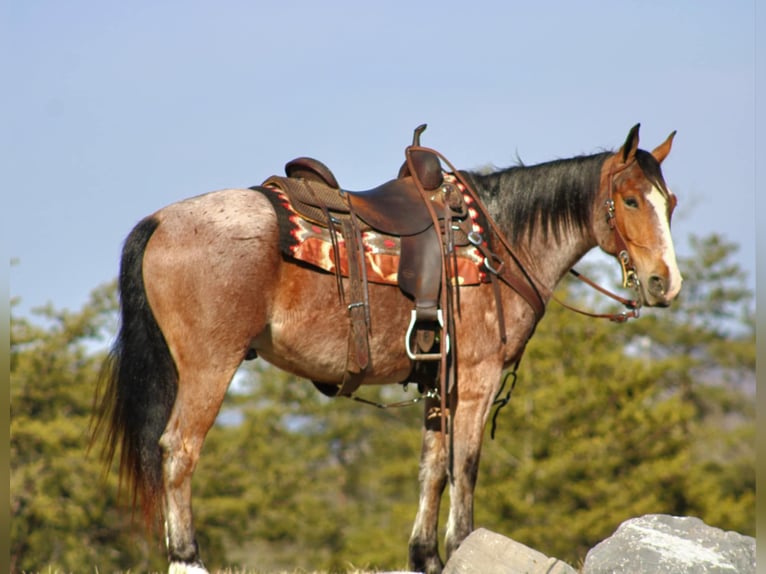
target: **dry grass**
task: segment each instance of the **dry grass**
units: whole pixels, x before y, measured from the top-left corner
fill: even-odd
[[[211,571],[211,574],[329,574],[325,571],[314,571],[301,569],[288,571],[289,570],[275,571],[266,571],[250,569],[227,569],[223,570]],[[49,568],[48,570],[33,572],[24,571],[20,574],[75,574],[61,570]],[[355,569],[352,565],[344,574],[375,574],[374,571]],[[105,574],[97,568],[93,568],[92,574]],[[138,574],[140,573],[129,570],[118,574]],[[162,572],[151,572],[150,574],[166,574]]]
[[[313,570],[300,568],[289,570],[266,570],[250,568],[235,568],[231,569],[210,570],[210,574],[330,574],[326,571],[320,570]],[[142,572],[131,570],[111,573],[103,571],[96,567],[86,573],[78,572],[77,573],[51,567],[40,571],[23,571],[19,574],[166,574],[167,571],[155,572]],[[358,568],[352,564],[348,564],[347,569],[343,571],[343,574],[384,574],[392,570],[381,571]],[[404,571],[395,569],[395,573]],[[339,571],[333,570],[334,574]]]
[[[213,574],[327,574],[326,572],[320,571],[312,571],[302,570],[286,571],[288,570],[270,572],[248,569],[241,570],[237,569],[227,569],[225,570],[220,570],[210,573]],[[361,570],[351,570],[346,572],[346,574],[373,574],[369,572]]]

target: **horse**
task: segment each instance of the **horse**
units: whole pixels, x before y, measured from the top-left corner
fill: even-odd
[[[338,276],[286,258],[278,247],[280,229],[273,204],[257,188],[218,190],[170,204],[139,222],[124,241],[118,281],[121,312],[120,327],[95,396],[93,437],[105,436],[103,456],[108,466],[119,451],[119,474],[148,521],[164,527],[170,573],[207,573],[196,542],[192,516],[191,481],[206,435],[215,421],[230,382],[242,361],[255,355],[281,369],[308,380],[339,384],[347,367],[349,311],[337,295]],[[667,307],[679,293],[682,281],[670,232],[671,217],[677,200],[664,181],[660,165],[670,152],[675,131],[651,153],[639,148],[639,127],[634,125],[620,149],[556,160],[531,166],[517,165],[489,173],[459,172],[485,207],[506,248],[492,265],[517,265],[545,308],[561,278],[590,250],[597,247],[618,259],[642,306]],[[474,493],[484,432],[504,371],[517,364],[541,314],[517,289],[488,282],[459,288],[459,309],[453,328],[456,377],[448,396],[449,428],[439,424],[440,396],[425,394],[419,479],[419,501],[409,542],[409,568],[430,574],[441,572],[444,565],[439,551],[438,520],[442,494],[448,485],[450,505],[444,540],[447,559],[473,530]],[[369,360],[362,385],[382,385],[406,381],[414,365],[401,341],[410,321],[412,300],[394,285],[368,284]],[[506,326],[503,334],[498,331],[498,318]]]

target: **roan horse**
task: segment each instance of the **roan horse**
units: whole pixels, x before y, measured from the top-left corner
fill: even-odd
[[[285,258],[278,247],[280,233],[274,207],[258,189],[226,189],[169,205],[138,223],[125,242],[120,269],[121,326],[97,394],[94,435],[106,434],[104,453],[107,465],[119,451],[120,473],[149,521],[163,519],[171,572],[207,572],[200,557],[192,522],[191,481],[205,437],[215,420],[232,377],[242,361],[256,354],[276,366],[306,379],[337,384],[343,379],[348,357],[349,309],[339,301],[337,276]],[[505,246],[498,257],[502,265],[519,267],[544,306],[556,285],[577,261],[594,246],[630,264],[630,280],[642,305],[665,307],[676,297],[682,285],[670,233],[670,219],[677,200],[664,183],[660,165],[670,151],[674,133],[650,153],[638,148],[638,124],[618,151],[558,160],[534,166],[518,166],[488,174],[460,172],[484,204]],[[448,557],[473,529],[473,500],[484,428],[501,383],[501,373],[518,361],[541,315],[516,289],[484,283],[459,288],[459,311],[453,325],[456,379],[448,394],[449,438],[433,413],[440,410],[439,396],[426,396],[420,469],[420,499],[409,545],[409,566],[418,572],[441,573],[437,523],[442,492],[449,484],[451,502],[446,532],[446,553]],[[387,384],[407,381],[413,367],[402,341],[410,320],[412,301],[396,287],[369,283],[369,361],[362,384]],[[498,311],[507,329],[503,337],[498,332]]]

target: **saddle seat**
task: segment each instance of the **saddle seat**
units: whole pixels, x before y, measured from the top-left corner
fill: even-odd
[[[318,160],[301,156],[287,163],[284,169],[288,178],[309,183],[308,189],[301,190],[291,186],[290,194],[296,210],[312,219],[318,219],[317,210],[321,212],[325,207],[330,213],[345,214],[352,212],[367,225],[383,233],[398,236],[416,235],[426,230],[433,222],[427,207],[406,162],[400,170],[397,178],[369,190],[353,191],[341,189],[334,175],[328,167]],[[417,177],[426,192],[436,190],[444,183],[440,162],[436,156],[427,152],[414,152],[412,159]],[[311,181],[324,184],[318,188],[310,185]],[[322,190],[324,186],[329,187],[331,191]],[[325,223],[323,216],[317,223]]]

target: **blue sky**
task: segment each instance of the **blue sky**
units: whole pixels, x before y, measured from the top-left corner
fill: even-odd
[[[687,236],[719,232],[742,247],[737,259],[755,282],[755,106],[756,58],[756,21],[764,21],[753,1],[677,1],[407,2],[299,1],[30,1],[5,3],[0,32],[4,65],[2,163],[3,195],[10,204],[5,223],[10,255],[21,262],[10,270],[10,293],[22,299],[18,313],[51,301],[58,308],[79,309],[92,289],[116,276],[122,240],[138,220],[168,203],[219,188],[257,184],[297,155],[313,155],[330,165],[344,187],[362,189],[394,177],[416,124],[430,124],[422,142],[441,151],[459,168],[511,165],[519,156],[526,164],[619,147],[633,124],[641,122],[641,147],[652,149],[673,130],[679,130],[670,156],[663,165],[666,179],[681,201],[673,226],[679,254],[687,255]]]

